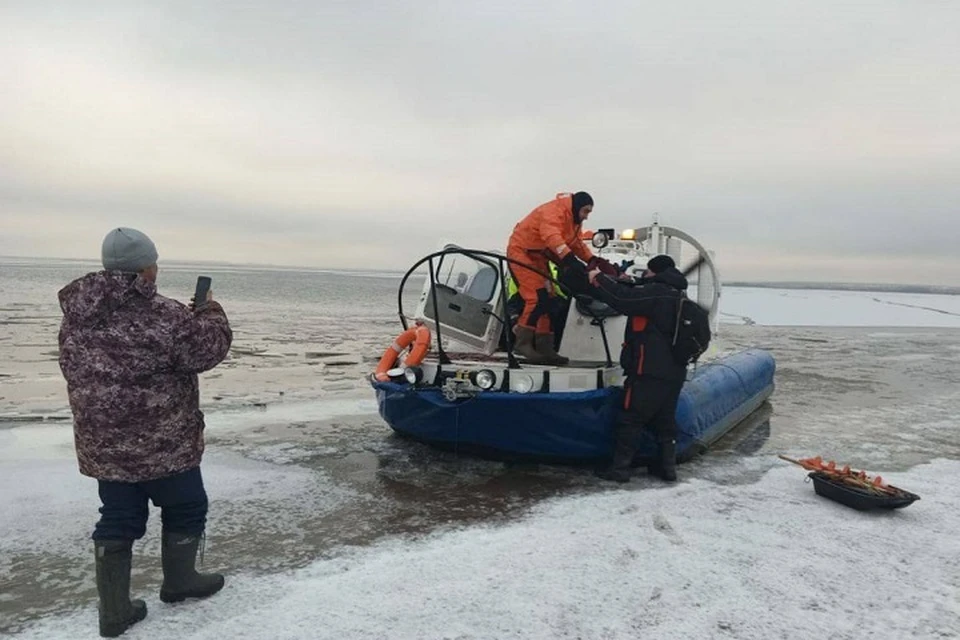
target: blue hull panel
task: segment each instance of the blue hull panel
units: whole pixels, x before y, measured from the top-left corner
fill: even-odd
[[[575,393],[481,393],[474,398],[452,402],[446,400],[438,388],[416,388],[405,384],[374,382],[380,414],[390,427],[399,433],[439,447],[502,458],[588,462],[608,458],[612,453],[612,433],[614,421],[622,401],[622,389],[618,387]],[[773,393],[775,364],[772,354],[752,348],[700,366],[681,392],[676,415],[678,426],[677,450],[681,461],[701,452],[760,406]],[[655,441],[646,435],[640,442],[639,458],[655,455]]]

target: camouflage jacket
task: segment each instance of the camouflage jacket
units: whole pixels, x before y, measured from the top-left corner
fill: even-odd
[[[199,466],[203,451],[204,416],[199,407],[198,373],[213,368],[226,357],[233,337],[224,310],[214,301],[195,314],[184,304],[157,294],[155,284],[130,274],[102,271],[79,278],[58,292],[63,316],[59,337],[59,363],[66,382],[74,423],[75,445],[81,473],[101,480],[133,482],[152,480]]]

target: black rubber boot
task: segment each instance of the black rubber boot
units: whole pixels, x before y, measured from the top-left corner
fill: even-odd
[[[543,360],[542,356],[535,347],[535,331],[530,328],[517,325],[514,330],[515,338],[513,349],[514,353],[525,358],[528,363],[535,364],[546,364]]]
[[[145,618],[147,614],[147,607],[143,600],[130,600],[130,582],[132,562],[132,540],[97,540],[95,544],[96,581],[99,597],[99,629],[101,637],[116,637],[124,633],[127,629]]]
[[[660,460],[659,449],[657,455],[648,462],[647,467],[647,473],[656,477],[660,477],[662,473],[662,468]]]
[[[535,343],[536,351],[540,356],[542,361],[546,364],[558,366],[563,366],[569,364],[569,358],[559,355],[554,348],[555,334],[551,333],[537,333],[535,336]]]
[[[612,465],[610,466],[596,471],[595,475],[602,479],[615,482],[622,483],[629,482],[632,476],[630,468],[619,468]]]
[[[161,557],[164,578],[160,593],[160,600],[166,603],[180,602],[188,598],[206,598],[216,593],[224,587],[224,577],[220,574],[202,574],[197,572],[195,566],[201,535],[195,535],[163,532],[162,537]]]
[[[659,477],[668,482],[673,482],[677,480],[676,463],[676,444],[674,440],[665,441],[660,443],[659,458]]]
[[[615,441],[614,446],[614,454],[611,463],[606,467],[595,472],[595,475],[603,479],[621,483],[625,483],[629,481],[633,475],[632,468],[632,461],[635,453],[634,448],[622,440],[622,436],[618,436]]]

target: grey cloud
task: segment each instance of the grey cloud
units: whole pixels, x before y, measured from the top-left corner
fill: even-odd
[[[616,228],[648,223],[653,212],[718,247],[751,245],[760,256],[772,248],[799,261],[823,251],[882,259],[887,254],[952,257],[959,234],[960,111],[960,13],[951,3],[845,2],[776,3],[743,0],[642,6],[638,3],[388,3],[384,2],[170,3],[97,3],[97,10],[73,4],[6,3],[0,15],[14,37],[0,51],[18,62],[0,73],[0,207],[11,214],[91,216],[136,209],[172,228],[219,227],[285,241],[284,235],[333,250],[341,237],[398,258],[433,248],[436,237],[466,237],[482,246],[502,247],[515,220],[559,190],[588,189],[599,203],[592,222]],[[380,238],[405,238],[403,249],[391,248]],[[350,235],[357,226],[378,230],[364,236]],[[292,255],[286,243],[271,262]]]

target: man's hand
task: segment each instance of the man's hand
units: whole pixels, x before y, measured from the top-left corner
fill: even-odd
[[[603,272],[599,268],[595,268],[588,272],[588,279],[590,284],[596,286],[596,278]]]
[[[598,256],[594,256],[587,265],[589,270],[598,269],[602,272],[613,277],[618,277],[621,272],[617,267],[604,258]]]
[[[213,300],[213,291],[208,289],[206,297],[206,305],[209,305]],[[191,297],[188,307],[191,311],[196,311],[195,302],[196,302],[194,297]]]

